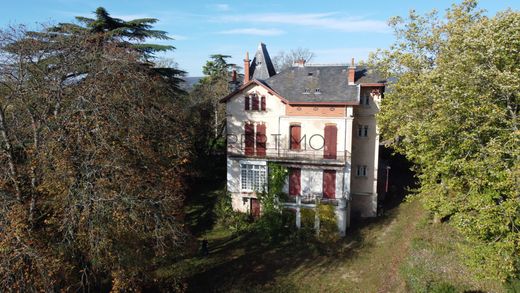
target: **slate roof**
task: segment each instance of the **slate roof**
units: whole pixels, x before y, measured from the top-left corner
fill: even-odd
[[[268,52],[264,43],[260,43],[254,58],[250,66],[250,71],[251,79],[264,80],[269,78],[275,75],[276,71],[274,67]]]
[[[328,65],[322,66],[306,65],[302,67],[291,67],[263,81],[267,86],[275,91],[286,99],[291,103],[307,103],[311,102],[326,103],[358,103],[358,90],[357,85],[348,85],[348,66],[340,66]],[[365,83],[384,83],[385,81],[379,77],[377,73],[364,67],[357,67],[355,77],[356,84]]]

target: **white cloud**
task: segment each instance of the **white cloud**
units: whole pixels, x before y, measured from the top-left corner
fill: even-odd
[[[218,11],[228,11],[230,10],[230,6],[227,4],[219,3],[221,4],[216,4],[212,6]]]
[[[248,35],[267,36],[275,36],[284,34],[285,32],[281,30],[277,29],[269,29],[249,28],[245,28],[241,29],[234,29],[217,32],[220,34],[243,34]]]
[[[361,18],[357,17],[342,17],[337,13],[322,13],[304,14],[282,13],[268,13],[264,14],[255,14],[229,15],[220,17],[215,20],[225,22],[236,22],[263,23],[280,24],[297,25],[318,28],[337,30],[347,32],[373,32],[386,33],[390,31],[385,21]]]

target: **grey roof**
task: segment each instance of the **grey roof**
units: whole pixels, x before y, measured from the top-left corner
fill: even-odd
[[[357,84],[368,83],[387,83],[388,80],[382,78],[382,74],[376,70],[374,69],[369,68],[365,66],[358,66],[356,69],[355,77],[355,81]]]
[[[356,85],[348,85],[348,66],[319,66],[308,65],[301,67],[291,67],[263,81],[267,86],[271,88],[290,102],[319,102],[354,103],[358,101],[358,90]],[[377,73],[365,67],[357,67],[355,77],[356,84],[365,83],[384,83],[385,81],[379,77]]]
[[[265,45],[266,44],[260,43],[254,58],[251,64],[250,71],[251,79],[263,80],[267,79],[276,74],[276,70],[275,70]]]

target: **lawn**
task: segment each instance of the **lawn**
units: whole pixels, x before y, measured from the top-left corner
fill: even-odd
[[[449,284],[448,288],[455,291],[436,291],[440,292],[503,292],[502,285],[493,282],[476,280],[463,264],[455,244],[463,240],[446,224],[431,224],[427,214],[422,208],[418,200],[404,203],[389,211],[383,217],[355,221],[349,231],[347,237],[334,243],[325,243],[308,239],[304,241],[292,238],[276,245],[264,243],[252,232],[235,235],[224,229],[214,229],[200,235],[199,239],[206,238],[209,242],[209,256],[192,258],[184,261],[173,268],[161,270],[160,275],[164,276],[174,272],[182,274],[186,278],[188,292],[434,292],[436,287]]]

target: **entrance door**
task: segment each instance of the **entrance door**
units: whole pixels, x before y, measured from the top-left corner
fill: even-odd
[[[250,210],[251,214],[255,219],[260,217],[260,204],[257,198],[251,198],[251,205]]]
[[[326,125],[324,131],[324,158],[327,159],[336,159],[337,145],[337,129],[336,125]]]

